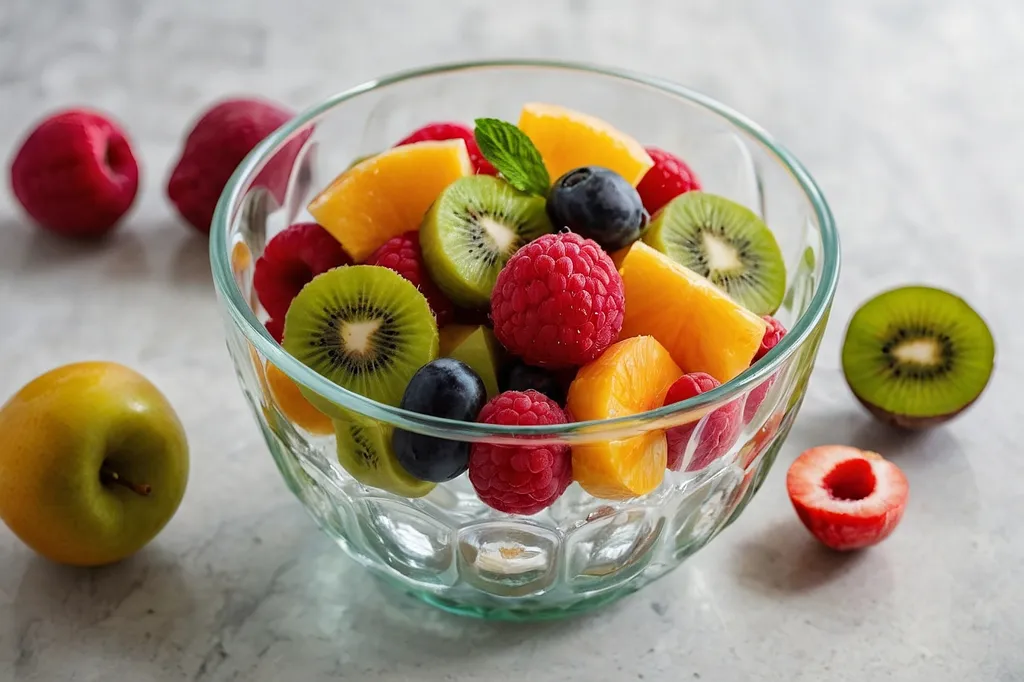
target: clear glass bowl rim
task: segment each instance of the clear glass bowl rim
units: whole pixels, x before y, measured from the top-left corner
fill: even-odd
[[[672,416],[724,402],[763,382],[810,337],[829,310],[839,280],[840,246],[833,216],[821,190],[805,167],[767,131],[741,114],[703,94],[661,78],[620,69],[577,62],[550,60],[515,59],[450,62],[397,72],[361,84],[334,95],[302,111],[258,144],[236,169],[224,189],[217,204],[210,231],[210,256],[214,285],[231,318],[255,349],[293,380],[337,404],[368,417],[414,432],[447,439],[512,443],[530,435],[540,443],[591,441],[601,438],[620,439],[658,426],[658,422],[670,422]],[[250,181],[257,176],[271,155],[313,121],[337,106],[360,95],[409,80],[463,71],[506,68],[532,68],[584,73],[644,86],[688,101],[720,116],[761,143],[791,174],[812,205],[822,238],[822,274],[809,306],[778,345],[759,363],[716,389],[687,400],[639,414],[608,419],[547,426],[508,426],[464,422],[412,412],[364,398],[327,380],[284,351],[255,316],[237,286],[231,269],[229,236],[232,215]]]

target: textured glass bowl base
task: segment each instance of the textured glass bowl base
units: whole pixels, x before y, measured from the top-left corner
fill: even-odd
[[[800,407],[829,312],[838,266],[838,249],[827,208],[802,169],[755,128],[698,95],[626,76],[567,66],[521,65],[456,67],[382,82],[317,108],[255,153],[265,165],[241,167],[246,177],[229,185],[210,238],[213,269],[226,320],[227,344],[242,389],[286,483],[319,526],[351,557],[386,583],[448,612],[483,618],[520,621],[569,617],[609,604],[672,571],[735,520],[760,488]],[[268,240],[291,223],[310,219],[303,207],[356,157],[387,148],[417,126],[432,120],[468,120],[487,115],[514,120],[523,102],[549,101],[584,110],[625,130],[642,132],[644,142],[682,154],[699,173],[707,191],[729,197],[765,218],[778,239],[788,272],[785,302],[775,315],[791,332],[768,358],[761,372],[711,404],[622,427],[584,431],[574,443],[622,440],[683,424],[694,425],[680,471],[667,471],[658,488],[639,498],[616,501],[596,499],[574,484],[550,507],[530,517],[501,514],[480,502],[466,476],[439,485],[422,498],[408,499],[359,483],[345,468],[353,453],[295,417],[270,389],[268,365],[312,390],[307,374],[259,329],[266,316],[252,288],[254,267]],[[744,401],[742,430],[728,451],[710,463],[693,465],[710,411],[734,400]],[[409,427],[408,416],[392,415],[376,428]],[[342,404],[354,396],[333,397],[320,386],[317,395],[328,403]],[[285,170],[287,182],[255,182]],[[366,420],[373,410],[346,404]],[[437,437],[456,437],[448,424]]]
[[[419,592],[412,590],[404,590],[410,595],[428,604],[455,615],[495,621],[518,622],[529,622],[549,620],[559,620],[582,615],[608,605],[637,591],[640,586],[626,586],[581,599],[565,607],[554,607],[544,604],[532,609],[528,606],[486,607],[469,606],[446,599],[427,592]]]
[[[505,522],[481,523],[459,534],[455,548],[438,539],[424,539],[432,530],[443,536],[453,536],[427,517],[414,518],[405,501],[388,503],[375,495],[365,508],[377,510],[357,518],[338,502],[339,494],[315,467],[307,467],[268,422],[260,420],[273,457],[287,485],[321,529],[349,555],[387,586],[452,614],[490,620],[522,622],[571,618],[613,603],[672,571],[735,520],[760,488],[800,407],[795,404],[746,470],[724,465],[713,474],[693,479],[700,482],[682,498],[674,516],[649,523],[652,515],[637,507],[616,511],[571,523],[569,532],[559,535],[512,518]],[[566,493],[581,502],[592,499],[574,486]]]

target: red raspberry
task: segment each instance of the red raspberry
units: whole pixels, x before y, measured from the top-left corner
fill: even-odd
[[[565,490],[572,481],[570,448],[566,445],[532,445],[508,446],[473,443],[469,465],[469,478],[481,501],[499,511],[512,514],[532,515],[551,505]],[[567,423],[566,415],[556,403],[536,391],[529,390],[524,392],[508,391],[500,394],[485,405],[478,417],[478,422],[490,424],[515,425],[547,425]]]
[[[396,272],[415,285],[428,301],[440,328],[452,320],[455,312],[454,305],[430,279],[423,260],[417,232],[411,231],[390,239],[378,248],[367,260],[365,264],[382,266]]]
[[[876,453],[838,445],[826,445],[807,450],[795,460],[788,471],[786,481],[788,495],[801,521],[816,538],[830,548],[841,551],[860,549],[881,542],[893,532],[902,518],[909,494],[907,478],[899,468]]]
[[[697,471],[726,454],[738,438],[742,427],[740,416],[743,399],[739,398],[728,403],[710,413],[706,418],[692,459],[686,467],[686,471]],[[684,375],[671,386],[663,403],[667,405],[683,401],[718,387],[720,383],[713,377],[705,373],[697,372]],[[669,429],[665,432],[668,443],[668,468],[676,471],[680,469],[691,436],[699,422],[694,422]]]
[[[185,220],[202,233],[208,233],[216,204],[231,175],[249,152],[260,142],[292,117],[292,113],[276,104],[258,99],[229,99],[216,104],[200,117],[186,138],[181,155],[170,177],[167,187],[168,197]],[[256,179],[253,185],[268,189],[280,204],[283,200],[294,161],[310,130],[294,139],[278,151]]]
[[[777,345],[787,332],[785,328],[778,320],[766,314],[763,318],[768,325],[758,350],[753,359],[751,364],[755,363],[765,356],[769,351]],[[750,391],[744,409],[744,421],[750,423],[777,378],[777,374],[774,374]]]
[[[652,215],[675,197],[687,192],[701,189],[701,184],[697,176],[682,159],[666,151],[649,146],[646,150],[654,162],[653,167],[649,169],[637,186],[637,190],[647,211]]]
[[[460,123],[446,122],[437,122],[429,124],[418,129],[405,138],[398,142],[395,146],[399,146],[416,142],[427,141],[439,141],[457,139],[464,139],[472,163],[477,174],[497,175],[497,170],[484,157],[479,148],[475,139],[473,129]]]
[[[13,193],[26,211],[40,226],[59,234],[75,237],[97,237],[109,232],[133,204],[138,189],[139,169],[130,144],[122,130],[113,122],[98,112],[77,109],[60,112],[44,120],[28,135],[15,155],[9,172]]]
[[[268,242],[262,255],[256,262],[253,280],[253,286],[261,303],[272,319],[283,320],[292,301],[302,288],[316,276],[335,267],[352,263],[341,246],[326,230],[316,223],[301,223],[290,226],[275,236]]]
[[[284,329],[284,322],[283,318],[271,318],[264,324],[268,331],[278,344],[282,344]]]
[[[787,332],[784,326],[776,319],[769,315],[765,315],[762,319],[769,325],[762,339],[761,344],[753,359],[751,364],[761,359],[780,342]]]
[[[499,274],[491,298],[491,312],[496,338],[511,352],[519,356],[528,364],[553,368],[583,365],[597,357],[618,338],[623,322],[625,303],[622,280],[611,259],[597,243],[572,232],[543,235],[524,246],[512,256]]]

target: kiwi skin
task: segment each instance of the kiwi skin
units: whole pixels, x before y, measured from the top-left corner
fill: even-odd
[[[895,428],[908,431],[922,431],[950,421],[974,405],[984,392],[990,382],[994,366],[994,341],[984,320],[961,298],[947,291],[924,286],[906,286],[890,290],[877,295],[858,309],[847,328],[842,352],[843,356],[842,362],[844,378],[858,402],[874,417],[883,423]],[[907,414],[883,408],[858,391],[854,381],[850,377],[850,367],[846,356],[852,330],[860,314],[871,304],[886,298],[897,316],[903,313],[899,306],[907,304],[897,296],[914,296],[931,303],[937,315],[960,322],[962,338],[956,339],[955,343],[988,349],[988,355],[976,355],[970,360],[987,359],[987,369],[982,381],[973,386],[974,392],[964,404],[946,412],[931,415]],[[980,372],[980,368],[976,366],[962,369],[961,371]],[[934,331],[945,333],[940,323]],[[973,375],[981,379],[980,374]]]
[[[951,420],[972,406],[977,401],[977,397],[955,412],[931,417],[918,417],[888,412],[868,402],[855,393],[854,394],[858,401],[873,417],[886,424],[895,428],[910,431],[923,431],[942,424]]]
[[[337,458],[340,464],[355,480],[366,486],[386,491],[401,497],[412,499],[425,496],[433,490],[435,483],[418,480],[403,469],[397,460],[391,446],[393,427],[360,415],[346,411],[343,419],[333,420],[336,437]],[[359,448],[370,448],[377,457],[377,468],[371,468],[355,456]]]

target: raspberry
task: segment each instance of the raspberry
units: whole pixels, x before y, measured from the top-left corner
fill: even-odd
[[[524,246],[512,256],[499,274],[491,298],[491,312],[496,338],[511,352],[519,356],[528,364],[553,368],[582,365],[596,358],[617,339],[623,324],[625,301],[622,280],[612,261],[597,243],[573,233],[564,232],[542,236]]]
[[[726,404],[707,415],[692,459],[686,467],[686,471],[697,471],[726,454],[738,438],[742,425],[740,415],[743,398],[739,398]],[[710,375],[699,372],[684,375],[671,386],[664,401],[665,405],[677,403],[718,387],[720,383]],[[667,429],[666,434],[668,445],[668,468],[672,470],[680,469],[690,439],[699,421]]]
[[[267,243],[263,254],[256,262],[253,280],[253,285],[261,303],[272,319],[283,319],[293,299],[304,286],[316,276],[328,270],[351,262],[340,245],[326,230],[316,223],[299,223],[291,226],[279,233]]]
[[[761,344],[752,361],[752,364],[762,358],[781,341],[787,332],[784,326],[776,319],[770,315],[766,315],[761,318],[769,325],[762,339]]]
[[[187,136],[181,155],[170,177],[167,187],[167,195],[183,218],[201,233],[208,233],[216,204],[231,175],[249,152],[262,140],[292,117],[291,112],[273,103],[254,99],[229,99],[216,104],[201,116]],[[276,153],[254,182],[254,186],[267,188],[280,204],[283,200],[293,163],[310,130],[294,139]]]
[[[454,305],[430,279],[423,260],[417,232],[411,231],[390,239],[378,248],[367,260],[365,264],[382,266],[396,272],[415,285],[427,300],[434,314],[439,327],[445,326],[455,315]]]
[[[760,346],[753,359],[751,365],[765,356],[769,351],[777,345],[787,332],[785,328],[778,320],[766,314],[763,318],[768,324]],[[750,391],[744,409],[744,422],[751,421],[777,378],[777,374],[772,374],[769,378]]]
[[[666,151],[649,146],[646,150],[654,162],[654,166],[648,170],[637,186],[637,190],[641,197],[645,208],[652,215],[675,197],[687,192],[701,189],[701,184],[697,176],[682,159]]]
[[[11,183],[14,194],[30,217],[41,226],[53,232],[74,237],[98,237],[110,231],[130,208],[136,196],[139,179],[139,169],[129,142],[120,128],[98,112],[83,110],[65,110],[45,119],[28,135],[15,155],[10,170]]]
[[[272,318],[266,321],[265,326],[268,331],[278,344],[282,343],[284,328],[284,322],[283,318]]]
[[[416,142],[427,141],[439,141],[457,139],[464,139],[470,159],[477,174],[497,175],[497,170],[486,159],[481,152],[475,139],[473,129],[460,123],[446,122],[437,122],[423,126],[398,142],[395,146],[399,146]]]
[[[532,515],[551,505],[565,490],[572,481],[570,448],[566,445],[531,445],[508,446],[473,443],[469,465],[469,478],[481,501],[499,511],[513,514]],[[478,422],[490,424],[515,425],[546,425],[567,423],[566,415],[556,403],[536,391],[529,390],[524,392],[508,391],[500,394],[485,405],[478,416]]]

